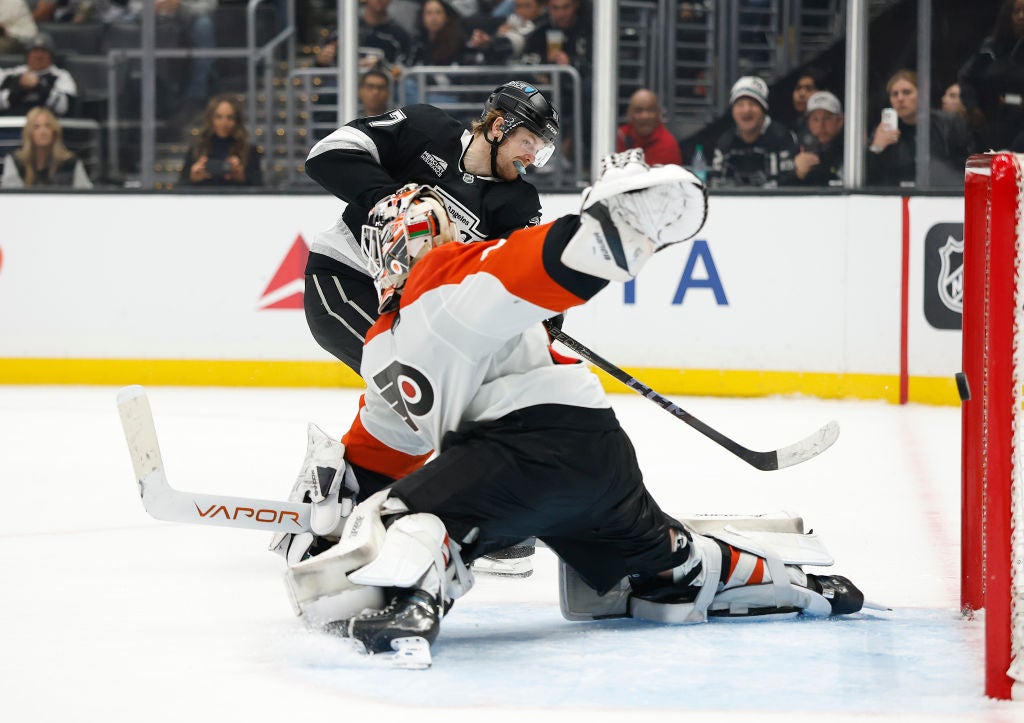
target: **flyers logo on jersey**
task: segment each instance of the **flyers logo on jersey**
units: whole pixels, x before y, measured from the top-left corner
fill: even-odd
[[[419,429],[412,417],[413,415],[422,417],[428,414],[432,408],[435,396],[431,384],[419,370],[396,361],[373,376],[373,381],[378,388],[381,396],[401,417],[412,430],[418,433]]]

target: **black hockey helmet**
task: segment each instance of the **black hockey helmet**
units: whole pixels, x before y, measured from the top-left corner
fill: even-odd
[[[554,144],[559,132],[559,115],[553,105],[532,85],[523,81],[510,81],[495,88],[486,101],[481,117],[483,120],[491,110],[498,110],[504,113],[503,132],[508,133],[521,125],[544,140],[546,144],[545,148],[535,156],[534,166],[543,166],[554,152]]]

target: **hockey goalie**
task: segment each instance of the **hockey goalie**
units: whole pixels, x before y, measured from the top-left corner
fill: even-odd
[[[644,485],[631,442],[619,424],[596,376],[582,364],[567,363],[553,355],[543,320],[586,302],[611,282],[629,281],[665,247],[692,238],[703,226],[707,210],[706,188],[694,175],[679,166],[648,166],[638,150],[604,158],[601,177],[582,194],[581,212],[495,240],[466,244],[457,241],[442,201],[432,190],[411,185],[377,204],[363,229],[362,248],[374,273],[382,315],[366,336],[362,365],[367,388],[356,417],[340,442],[311,427],[307,461],[290,499],[311,504],[310,533],[277,535],[270,546],[287,560],[286,580],[298,612],[310,623],[351,640],[363,652],[405,655],[422,662],[439,633],[443,616],[473,586],[472,563],[478,557],[534,536],[560,557],[562,610],[571,619],[632,617],[671,623],[703,622],[710,616],[828,616],[854,613],[863,607],[863,594],[845,577],[804,572],[804,566],[832,564],[826,548],[797,522],[750,518],[735,523],[679,520],[663,512]]]

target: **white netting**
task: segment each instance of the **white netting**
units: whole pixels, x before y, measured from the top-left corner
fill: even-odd
[[[1024,340],[1020,337],[1024,331],[1024,245],[1024,212],[1024,182],[1021,171],[1024,160],[1024,155],[1017,155],[1016,171],[1017,193],[1015,235],[1015,293],[1013,347],[1013,450],[1010,498],[1011,552],[1010,591],[1010,618],[1011,640],[1009,676],[1016,681],[1015,694],[1024,684],[1024,499],[1024,481],[1022,477],[1022,458],[1021,447],[1024,442],[1022,412],[1022,385],[1024,381]]]

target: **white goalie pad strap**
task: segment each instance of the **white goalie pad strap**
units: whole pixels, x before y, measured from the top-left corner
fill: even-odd
[[[690,603],[659,603],[634,597],[630,599],[629,610],[631,617],[663,623],[682,624],[706,622],[707,610],[715,596],[721,575],[721,566],[722,558],[720,549],[715,541],[697,533],[691,533],[691,541],[696,552],[701,556],[704,569],[704,582],[694,601]]]

